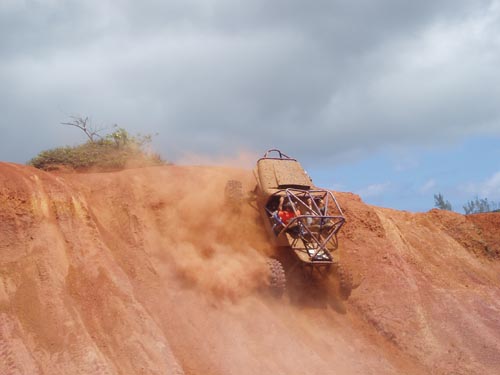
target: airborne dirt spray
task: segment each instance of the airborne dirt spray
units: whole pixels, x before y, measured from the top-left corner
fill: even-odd
[[[219,167],[210,169],[199,167],[183,168],[182,185],[159,179],[150,188],[158,189],[158,195],[164,197],[153,205],[160,208],[155,210],[155,221],[161,241],[158,245],[160,258],[174,266],[174,270],[184,284],[213,294],[216,298],[225,297],[232,299],[249,294],[265,285],[268,274],[266,259],[272,250],[265,237],[256,208],[250,204],[246,198],[242,200],[240,210],[234,210],[224,205],[224,190],[226,182],[235,176],[243,182],[245,193],[253,189],[250,173]]]

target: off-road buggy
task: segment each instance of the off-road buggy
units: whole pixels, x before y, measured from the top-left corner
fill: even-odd
[[[305,274],[312,278],[328,276],[332,271],[338,276],[340,296],[345,300],[350,296],[352,288],[352,277],[348,268],[339,261],[337,234],[345,222],[345,217],[334,195],[329,191],[314,187],[312,181],[299,162],[276,149],[267,151],[257,162],[254,172],[257,184],[253,192],[253,198],[260,213],[269,236],[274,245],[290,253],[295,260],[293,265],[286,271],[290,273],[300,265]],[[274,291],[280,295],[285,290],[286,278],[282,263],[277,259],[270,259],[270,284]],[[241,199],[241,182],[232,180],[227,183],[225,190],[227,202]]]

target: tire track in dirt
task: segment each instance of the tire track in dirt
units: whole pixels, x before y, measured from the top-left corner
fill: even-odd
[[[2,374],[9,375],[16,375],[21,373],[14,359],[11,348],[6,339],[0,333],[0,358],[2,358],[3,365],[0,365],[0,369]]]
[[[114,375],[117,373],[111,369],[105,360],[101,358],[102,354],[98,352],[96,348],[80,343],[71,346],[68,351],[71,358],[72,363],[78,366],[78,374],[87,375],[85,374],[106,375]]]
[[[0,314],[0,358],[4,359],[0,363],[0,374],[11,375],[16,375],[23,374],[17,364],[14,356],[13,351],[6,330],[8,326],[8,322],[5,314]]]
[[[79,214],[71,220],[58,223],[63,236],[72,242],[73,248],[69,255],[72,264],[71,277],[66,279],[66,288],[71,294],[77,308],[79,317],[90,343],[83,343],[72,348],[70,355],[84,370],[82,374],[112,375],[116,373],[112,365],[117,365],[120,372],[148,373],[147,367],[154,368],[153,362],[158,366],[161,360],[165,361],[165,356],[170,356],[168,346],[164,345],[165,349],[161,350],[151,345],[144,345],[139,352],[136,343],[139,339],[131,340],[125,337],[121,330],[123,326],[136,327],[143,323],[145,331],[141,334],[157,340],[161,338],[151,326],[150,317],[145,314],[143,307],[135,299],[128,270],[115,263],[116,259],[102,236],[101,229],[83,197],[72,202]],[[139,219],[127,210],[127,232],[133,240],[133,252],[141,253],[142,257],[137,259],[138,263],[146,263],[147,255],[144,250],[144,238]],[[135,352],[135,358],[128,356],[124,358],[124,352]],[[123,250],[118,248],[118,252]]]

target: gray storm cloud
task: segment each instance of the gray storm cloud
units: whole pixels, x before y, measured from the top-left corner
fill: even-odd
[[[2,131],[0,154],[2,160],[25,161],[42,149],[79,141],[78,134],[57,124],[72,114],[85,114],[104,124],[119,124],[134,132],[159,133],[155,146],[169,159],[180,157],[184,152],[213,154],[234,153],[241,149],[259,151],[273,145],[296,150],[297,157],[306,158],[312,152],[332,156],[347,154],[358,155],[381,148],[428,143],[445,136],[450,141],[480,133],[500,133],[499,84],[499,43],[500,8],[498,1],[422,1],[418,2],[382,1],[349,2],[345,1],[200,1],[21,1],[9,0],[0,4],[0,127]]]

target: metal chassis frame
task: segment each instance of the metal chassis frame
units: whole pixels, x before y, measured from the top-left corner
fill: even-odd
[[[337,234],[345,222],[345,218],[341,209],[335,197],[330,191],[322,190],[304,190],[289,188],[280,190],[269,197],[268,202],[274,196],[285,197],[291,204],[293,211],[297,216],[291,219],[276,235],[276,237],[283,236],[290,229],[299,226],[298,235],[291,244],[292,248],[297,244],[297,241],[302,240],[304,244],[309,243],[315,243],[316,252],[312,255],[308,253],[310,260],[310,265],[329,265],[334,261],[331,252],[338,248]],[[298,215],[300,203],[313,210],[312,214]],[[313,230],[311,226],[307,223],[309,219],[319,222],[318,230]],[[330,261],[316,258],[322,250],[330,259]],[[324,209],[318,206],[314,198],[322,198],[324,202]],[[271,218],[273,214],[267,207],[265,207],[268,217]],[[333,211],[335,215],[327,215],[327,213]],[[307,201],[311,202],[311,207],[307,206]],[[323,240],[320,235],[324,236]]]

